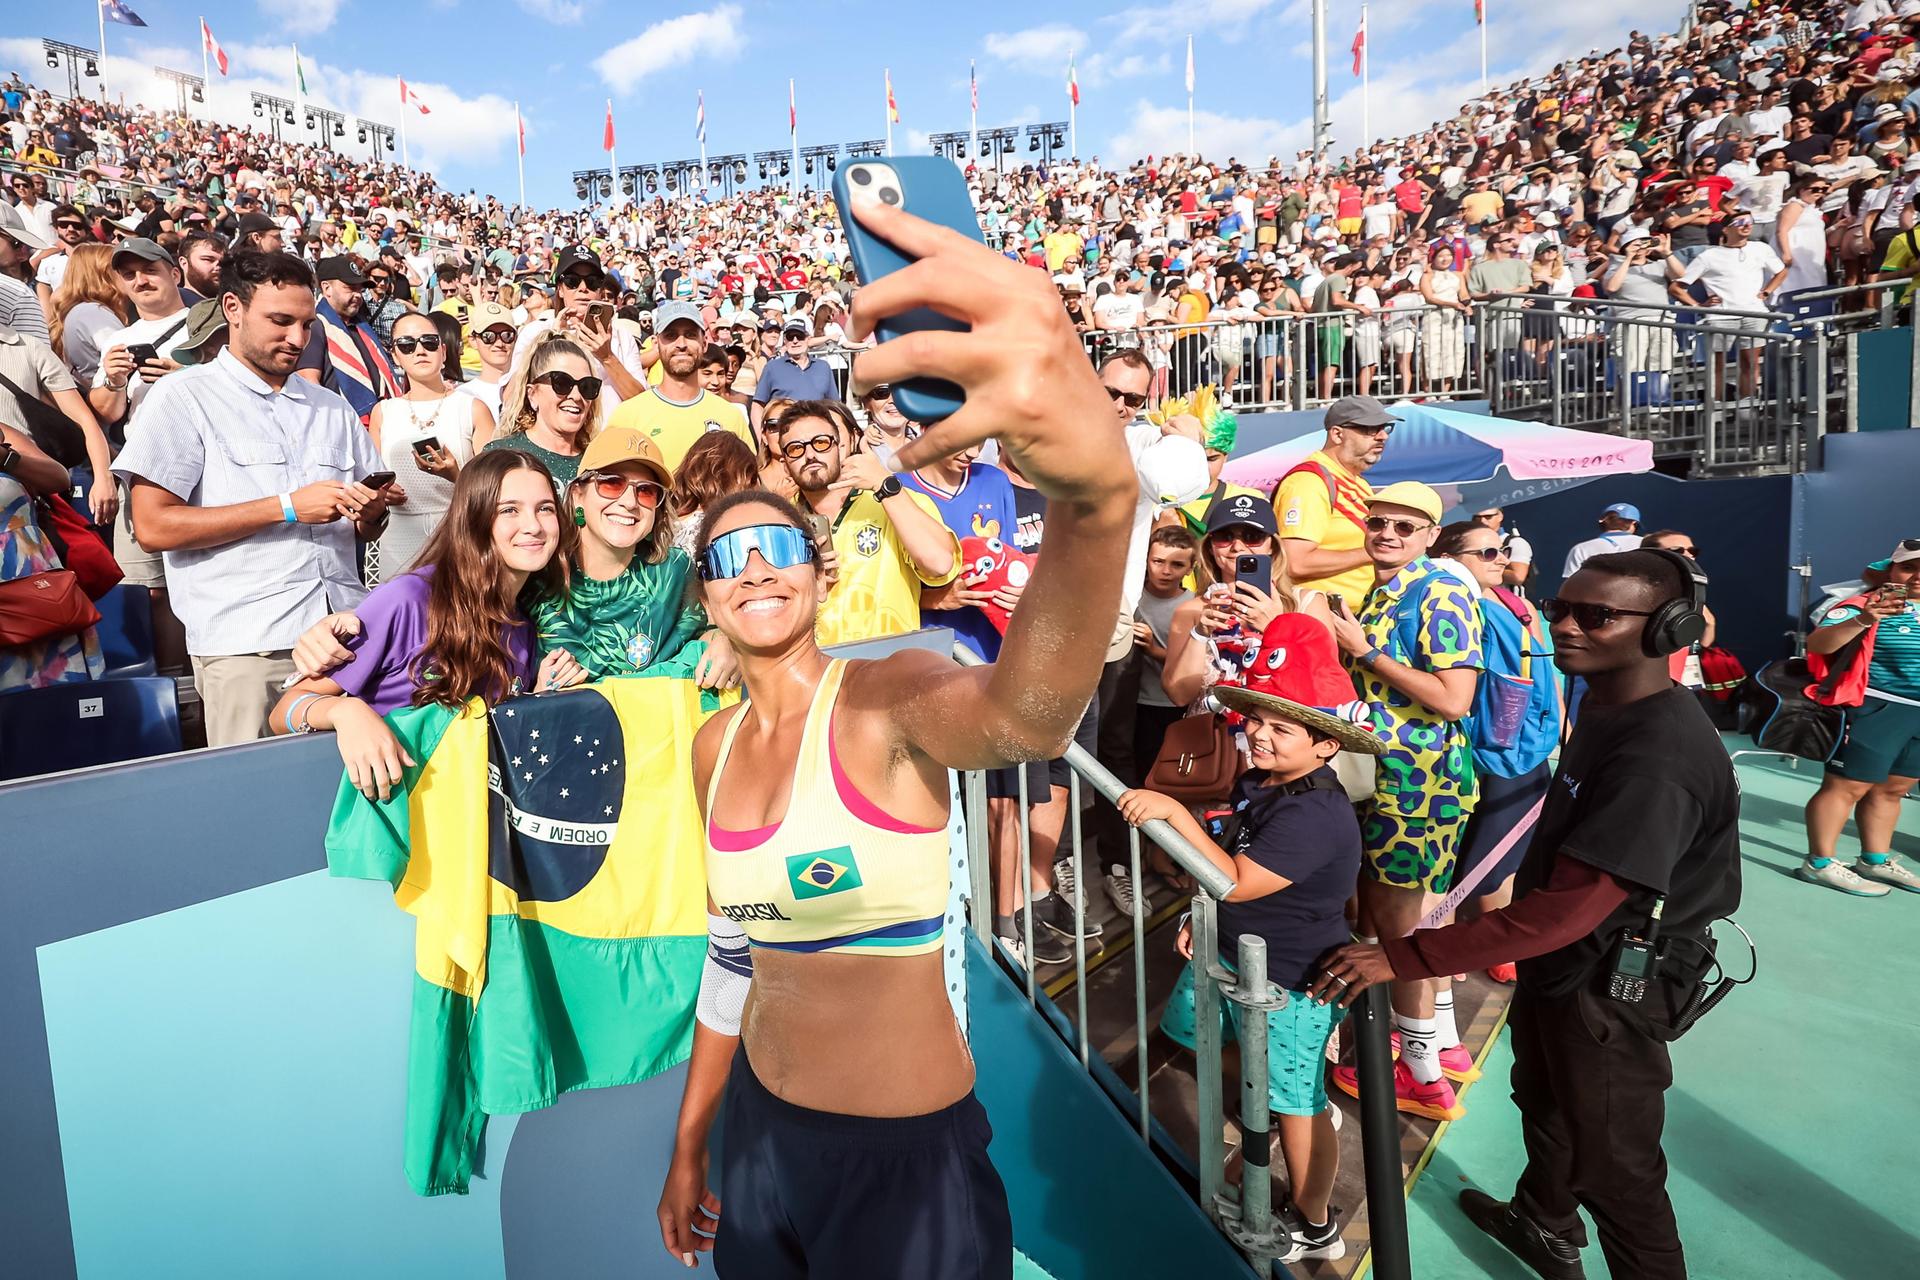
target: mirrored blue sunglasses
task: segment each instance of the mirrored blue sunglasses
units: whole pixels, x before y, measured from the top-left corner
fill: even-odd
[[[750,553],[757,549],[769,566],[775,569],[787,569],[815,560],[816,548],[807,533],[789,524],[763,524],[736,529],[715,537],[705,551],[698,567],[699,576],[704,581],[736,578],[743,573]]]

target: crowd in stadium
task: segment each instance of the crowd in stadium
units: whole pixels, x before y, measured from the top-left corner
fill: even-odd
[[[61,568],[54,542],[93,539],[152,604],[159,671],[191,679],[208,744],[331,729],[356,785],[385,794],[405,757],[380,715],[421,697],[422,654],[437,654],[434,699],[507,695],[652,670],[733,688],[741,659],[690,590],[709,567],[705,512],[752,488],[795,504],[828,587],[816,632],[831,645],[942,624],[992,662],[1046,532],[1046,499],[992,443],[897,474],[890,464],[922,432],[882,386],[849,382],[866,339],[849,314],[856,283],[832,200],[816,189],[647,192],[582,209],[534,211],[440,189],[430,175],[208,120],[53,95],[12,79],[4,87],[0,221],[0,582]],[[1692,30],[1570,60],[1465,105],[1453,120],[1339,155],[1226,159],[1172,156],[966,171],[988,246],[1046,273],[1090,353],[1141,482],[1104,678],[1076,738],[1132,785],[1124,816],[1184,822],[1198,844],[1293,888],[1222,908],[1222,933],[1271,932],[1273,980],[1304,994],[1327,947],[1345,941],[1352,888],[1381,937],[1405,935],[1457,877],[1492,859],[1465,911],[1479,931],[1448,944],[1390,942],[1401,1109],[1442,1120],[1462,1114],[1451,1084],[1475,1070],[1452,1017],[1451,975],[1479,967],[1512,982],[1515,961],[1614,923],[1639,868],[1583,865],[1514,903],[1514,882],[1566,711],[1550,696],[1504,741],[1474,736],[1476,675],[1687,596],[1694,540],[1615,503],[1565,565],[1592,598],[1529,600],[1533,551],[1490,510],[1451,524],[1427,485],[1369,486],[1364,473],[1392,447],[1393,394],[1449,392],[1488,350],[1551,347],[1576,300],[1697,309],[1748,332],[1805,293],[1919,275],[1920,1],[1700,6]],[[1321,765],[1365,756],[1323,722],[1247,713],[1252,759],[1285,778],[1291,822],[1327,824],[1327,837],[1259,843],[1152,789],[1157,762],[1218,685],[1243,681],[1282,642],[1322,654],[1338,685],[1386,738],[1377,767]],[[1136,885],[1110,831],[1083,865],[1061,855],[1067,775],[1059,759],[996,776],[996,933],[1025,964],[1057,963],[1146,895],[1191,890],[1167,861]],[[1883,633],[1867,683],[1891,724],[1824,798],[1805,878],[1859,895],[1920,887],[1882,842],[1848,865],[1833,844],[1854,803],[1869,842],[1888,836],[1920,755],[1920,650],[1905,641],[1920,550],[1904,543],[1878,572],[1901,592],[1852,602],[1828,626]],[[1222,482],[1237,403],[1265,403],[1301,374],[1325,408],[1325,447],[1268,494]],[[1300,1252],[1331,1250],[1332,1137],[1319,1084],[1275,1083],[1274,1109],[1302,1126],[1286,1148]],[[99,677],[105,661],[92,627],[0,645],[0,691]],[[1639,1274],[1664,1274],[1679,1252],[1669,1209],[1616,1229]],[[1683,690],[1700,688],[1711,615],[1659,657]],[[1339,1015],[1302,995],[1288,1049],[1312,1062]],[[1549,319],[1474,324],[1473,303],[1518,298]],[[1025,791],[1034,841],[1024,874],[1012,835]],[[1645,1188],[1588,1188],[1635,1218]],[[1311,316],[1311,344],[1282,341],[1275,322]],[[1081,920],[1069,904],[1089,887],[1112,902]],[[1674,856],[1723,861],[1718,835]],[[1705,805],[1731,804],[1718,776],[1699,781]],[[1647,369],[1678,358],[1670,344],[1633,355]],[[47,440],[70,430],[77,456],[53,457]]]

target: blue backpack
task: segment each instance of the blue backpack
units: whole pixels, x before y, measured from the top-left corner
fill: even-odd
[[[1509,605],[1496,596],[1479,597],[1484,665],[1466,725],[1477,771],[1508,778],[1521,776],[1547,760],[1559,740],[1559,675],[1550,651],[1537,651],[1531,632]],[[1395,659],[1414,666],[1410,657],[1418,652],[1419,610],[1432,583],[1446,571],[1435,569],[1412,582],[1397,609],[1392,635]]]

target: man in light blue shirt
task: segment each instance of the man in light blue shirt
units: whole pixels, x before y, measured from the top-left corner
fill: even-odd
[[[773,399],[808,400],[839,400],[840,396],[831,368],[823,361],[811,359],[808,348],[810,333],[805,323],[797,320],[788,320],[782,330],[783,353],[768,361],[755,386],[751,408],[752,424],[757,432],[765,416],[767,404]]]
[[[374,444],[346,399],[293,374],[315,319],[313,272],[294,255],[242,250],[229,254],[222,268],[222,309],[229,326],[230,344],[213,362],[173,373],[152,388],[113,471],[130,486],[133,534],[143,548],[163,554],[173,609],[183,623],[211,746],[261,737],[266,714],[293,668],[289,650],[302,631],[332,611],[354,608],[367,593],[359,578],[356,538],[373,539],[385,524],[387,494],[359,483],[383,467]]]

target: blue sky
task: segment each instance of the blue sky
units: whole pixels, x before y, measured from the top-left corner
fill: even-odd
[[[400,124],[397,78],[404,76],[433,113],[406,115],[412,160],[432,166],[446,187],[515,193],[513,102],[518,99],[527,125],[527,194],[537,204],[572,203],[571,171],[604,164],[600,141],[606,98],[613,98],[622,165],[695,156],[695,92],[705,90],[709,154],[786,148],[788,76],[796,80],[802,146],[881,137],[885,129],[883,72],[890,69],[903,121],[894,130],[897,151],[925,150],[927,133],[968,128],[968,57],[979,66],[982,128],[1065,118],[1067,56],[1076,56],[1083,99],[1078,114],[1080,153],[1114,160],[1186,148],[1185,42],[1196,38],[1196,133],[1203,152],[1254,159],[1306,145],[1311,107],[1310,10],[1306,0],[1200,0],[1131,6],[1060,0],[1044,9],[992,0],[963,5],[861,0],[827,3],[678,0],[643,4],[582,0],[128,0],[149,28],[107,27],[109,91],[151,104],[174,96],[150,68],[201,69],[197,22],[203,13],[232,63],[204,109],[229,120],[251,121],[250,90],[292,96],[292,43],[298,42],[312,103],[393,125]],[[1379,0],[1369,5],[1372,132],[1388,136],[1450,114],[1479,88],[1479,55],[1472,0]],[[1671,30],[1686,7],[1682,0],[1621,0],[1585,5],[1489,0],[1489,58],[1496,83],[1590,49],[1619,46],[1629,29]],[[0,22],[0,65],[48,84],[40,37],[93,47],[98,39],[91,5],[71,0],[37,23],[22,0]],[[1359,19],[1359,0],[1330,0],[1328,78],[1337,138],[1358,141],[1362,104],[1348,49]]]

